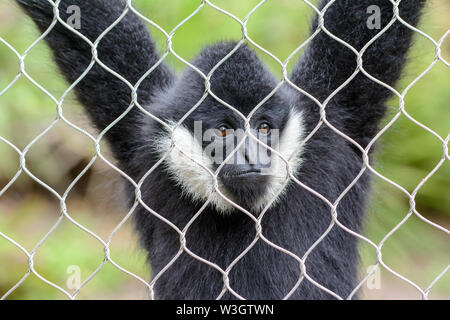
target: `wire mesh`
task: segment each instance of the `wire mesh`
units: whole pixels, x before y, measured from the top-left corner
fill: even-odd
[[[26,250],[19,241],[0,231],[0,236],[12,244],[25,254],[28,260],[28,269],[21,279],[0,298],[5,299],[20,286],[32,274],[72,299],[76,298],[80,291],[108,263],[137,280],[147,287],[151,299],[155,298],[154,287],[158,280],[175,262],[184,253],[220,272],[223,278],[223,289],[216,298],[221,299],[227,291],[239,299],[246,299],[230,285],[229,274],[235,265],[260,241],[289,256],[297,261],[301,272],[298,280],[284,299],[289,299],[303,281],[307,281],[338,299],[351,299],[375,271],[377,267],[381,266],[395,276],[413,286],[425,300],[430,291],[449,269],[448,265],[425,289],[393,269],[383,260],[382,249],[387,240],[413,216],[420,218],[423,222],[449,235],[449,230],[425,217],[417,210],[415,198],[421,188],[445,162],[449,160],[448,143],[450,136],[443,137],[411,116],[405,108],[405,97],[410,89],[440,61],[448,67],[449,63],[441,55],[441,45],[448,35],[449,31],[437,41],[422,31],[406,23],[399,14],[398,6],[400,2],[391,1],[393,9],[392,20],[382,29],[359,51],[329,31],[324,24],[324,16],[326,11],[336,0],[330,2],[321,10],[307,0],[302,0],[319,16],[317,28],[307,40],[301,44],[283,61],[253,40],[248,33],[247,25],[250,18],[267,0],[261,0],[242,20],[208,0],[200,1],[196,9],[169,32],[164,29],[138,11],[129,0],[122,14],[93,42],[59,17],[58,1],[47,0],[54,6],[54,17],[50,26],[21,54],[1,36],[0,41],[17,57],[19,64],[19,72],[15,77],[0,93],[0,99],[19,79],[24,77],[53,101],[57,108],[57,118],[21,150],[12,142],[1,136],[0,140],[9,146],[18,154],[20,161],[19,169],[12,179],[0,191],[0,198],[22,175],[26,175],[43,187],[59,201],[61,214],[56,222],[30,252]],[[172,134],[183,122],[204,101],[207,96],[211,96],[216,100],[242,118],[245,123],[245,134],[277,155],[289,169],[289,174],[284,183],[292,182],[297,184],[322,200],[329,208],[332,220],[328,228],[314,243],[302,257],[270,241],[264,234],[261,222],[276,196],[269,202],[257,217],[230,199],[219,189],[218,174],[223,166],[243,144],[243,139],[218,169],[214,172],[200,163],[174,142],[170,149],[139,181],[135,181],[104,156],[100,143],[107,132],[130,112],[131,108],[138,108],[145,114],[161,124]],[[166,158],[172,149],[176,149],[209,173],[215,182],[214,191],[232,206],[246,215],[254,222],[256,235],[251,244],[224,269],[191,251],[185,238],[189,228],[211,202],[211,196],[183,229],[178,228],[175,224],[148,206],[142,198],[141,189],[143,182]],[[306,185],[295,177],[289,161],[276,150],[261,142],[250,130],[249,121],[256,111],[280,89],[283,84],[287,84],[313,101],[319,108],[321,117],[316,127],[302,142],[297,148],[301,149],[321,126],[327,126],[362,152],[363,165],[360,172],[335,201],[331,202],[317,191]],[[375,143],[397,120],[402,114],[412,122],[431,134],[442,143],[442,156],[436,165],[412,192],[386,177],[374,168],[369,158],[369,152]],[[74,187],[99,158],[136,188],[134,204],[105,241],[95,233],[74,219],[68,211],[66,205],[66,200]],[[111,258],[110,245],[114,236],[134,212],[138,205],[143,206],[147,211],[171,227],[179,235],[180,245],[178,252],[167,265],[148,282],[139,276],[122,267]],[[365,148],[332,125],[327,119],[326,106],[342,89],[356,77],[360,72],[398,97],[399,105],[398,111]],[[377,244],[363,235],[352,231],[339,221],[338,206],[341,200],[352,188],[367,170],[399,190],[409,198],[410,207],[408,212],[400,222]],[[37,251],[60,224],[65,218],[98,241],[104,248],[104,259],[95,271],[87,277],[75,291],[71,293],[42,276],[35,268],[34,258]],[[282,79],[269,95],[267,96],[246,116],[234,107],[217,96],[211,89],[211,77],[217,69],[245,43],[249,43],[277,62],[282,71]],[[378,255],[375,267],[362,279],[348,297],[342,297],[314,280],[308,273],[305,263],[309,255],[333,228],[340,228],[373,247]],[[393,25],[397,20],[419,35],[426,38],[435,49],[435,57],[431,64],[401,92],[374,77],[363,68],[363,53]],[[134,86],[122,76],[104,64],[97,55],[97,45],[123,18],[131,10],[150,26],[158,29],[165,37],[167,46],[159,61],[148,70]],[[99,65],[129,87],[132,93],[132,100],[128,107],[119,117],[96,136],[92,135],[67,119],[64,115],[62,106],[67,96],[92,68],[95,63]],[[25,60],[30,51],[45,38],[58,22],[79,37],[92,48],[92,60],[88,67],[65,91],[59,98],[54,96],[27,73]],[[90,139],[95,144],[95,155],[61,195],[31,172],[27,165],[26,157],[31,148],[58,123],[63,123]],[[155,116],[139,104],[137,90],[144,79],[171,54],[204,79],[206,90],[200,100],[174,125],[170,125]],[[357,67],[351,76],[321,103],[317,98],[296,85],[288,78],[287,67],[292,58],[321,32],[350,49],[357,59]],[[228,54],[206,74],[178,54],[173,47],[172,40],[175,33],[205,7],[209,7],[237,22],[241,26],[242,37]]]

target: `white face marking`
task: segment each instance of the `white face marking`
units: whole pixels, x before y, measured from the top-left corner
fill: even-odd
[[[169,132],[165,131],[155,139],[155,146],[161,158],[169,152],[163,163],[167,172],[174,181],[181,187],[183,194],[195,201],[204,202],[209,198],[217,211],[224,213],[231,212],[235,208],[219,194],[214,188],[212,159],[205,154],[201,144],[186,127],[180,126],[173,133],[173,142],[178,148],[172,146],[171,136]],[[297,172],[302,162],[301,154],[303,148],[299,148],[304,132],[302,114],[292,110],[277,147],[274,147],[289,163],[293,173]],[[266,191],[256,202],[252,210],[260,211],[273,199],[272,205],[281,199],[285,193],[289,182],[284,185],[288,175],[286,163],[277,155],[273,152],[272,161],[269,173],[270,176]],[[232,196],[218,178],[218,188],[227,198],[234,201]],[[174,127],[174,123],[169,124]]]

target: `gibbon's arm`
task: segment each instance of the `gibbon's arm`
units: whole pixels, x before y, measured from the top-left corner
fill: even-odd
[[[134,13],[128,12],[119,23],[104,36],[98,46],[98,58],[107,66],[122,76],[134,86],[137,82],[159,59],[155,46],[151,39],[145,26]],[[104,129],[127,109],[132,101],[131,90],[125,83],[96,63],[90,71],[74,89],[79,100],[85,107],[91,119],[99,130]],[[72,83],[85,71],[92,59],[91,47],[82,39],[64,26],[59,21],[45,39],[53,51],[55,60],[68,82]],[[125,0],[62,0],[59,5],[59,14],[62,20],[67,21],[71,14],[66,13],[68,6],[75,5],[81,9],[81,29],[77,30],[92,42],[122,14],[125,8]],[[134,107],[124,118],[109,130],[106,136],[117,159],[126,164],[132,150],[136,148],[144,138],[140,129],[144,115],[138,108]],[[149,74],[141,84],[138,91],[138,101],[144,106],[150,103],[155,92],[164,88],[171,84],[173,76],[170,70],[166,66],[161,64]],[[20,5],[34,21],[42,32],[48,28],[54,17],[52,5],[46,0],[16,0]]]
[[[375,134],[380,120],[385,112],[384,102],[391,96],[390,91],[371,80],[360,72],[346,87],[342,89],[326,107],[327,118],[333,125],[337,124],[347,134],[364,147]],[[322,102],[337,88],[347,80],[355,70],[357,65],[357,56],[351,50],[321,31],[312,40],[298,64],[294,69],[291,78],[294,83],[314,96]],[[324,18],[324,25],[333,34],[346,42],[359,51],[378,33],[390,22],[393,16],[393,4],[388,0],[336,0],[326,11]],[[364,69],[374,77],[392,86],[399,79],[414,32],[397,20],[392,26],[365,51],[362,57]],[[400,17],[413,26],[417,25],[425,0],[402,0],[399,7]],[[368,19],[375,13],[367,8],[374,5],[380,9],[380,29],[370,29],[367,24]],[[318,8],[323,9],[330,0],[322,0]],[[317,16],[313,24],[313,32],[319,24]],[[318,106],[310,104],[318,115]],[[372,19],[369,24],[377,21]]]

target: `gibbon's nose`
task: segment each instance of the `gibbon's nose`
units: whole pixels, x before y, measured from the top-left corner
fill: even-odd
[[[241,148],[240,152],[244,158],[246,163],[250,165],[251,166],[257,165],[258,163],[258,147],[256,142],[252,139],[248,137],[246,137],[246,141],[245,142]]]
[[[223,184],[236,198],[239,204],[249,207],[257,199],[262,196],[267,188],[270,175],[269,177],[263,169],[269,168],[268,160],[267,149],[259,145],[257,141],[247,137],[245,142],[242,145],[235,153],[234,161],[226,164],[219,173]]]
[[[251,172],[260,173],[262,169],[267,168],[270,164],[270,158],[268,150],[263,146],[253,139],[249,137],[246,137],[246,140],[240,148],[236,153],[235,164],[237,170],[243,173],[247,173]]]

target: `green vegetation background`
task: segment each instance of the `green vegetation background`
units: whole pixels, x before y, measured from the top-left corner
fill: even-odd
[[[378,171],[411,192],[439,162],[443,154],[442,142],[403,116],[380,138],[377,156],[374,160]],[[383,259],[392,268],[425,289],[450,262],[449,238],[444,233],[413,216],[383,246]],[[59,218],[59,204],[55,197],[23,173],[0,199],[0,231],[14,239],[30,252]],[[72,217],[105,240],[127,212],[120,191],[120,177],[100,160],[75,187],[68,197],[67,208]],[[34,145],[27,154],[27,167],[38,177],[61,194],[93,156],[93,146],[89,139],[60,122]],[[68,266],[79,265],[83,281],[98,268],[103,259],[103,247],[98,241],[64,219],[34,255],[34,268],[47,279],[72,292],[67,286]],[[258,9],[248,22],[249,36],[283,61],[308,36],[309,24],[315,13],[302,1],[286,0],[270,0]],[[23,76],[0,98],[0,135],[22,149],[55,120],[56,108],[52,100]],[[444,64],[440,61],[406,94],[406,109],[416,119],[444,138],[449,134],[450,112],[450,77]],[[241,38],[240,24],[206,5],[174,34],[173,42],[175,51],[186,60],[191,60],[203,45],[219,40]],[[365,227],[365,235],[377,244],[408,214],[410,199],[397,189],[377,177]],[[450,225],[450,167],[448,161],[423,185],[416,198],[417,209],[424,216],[448,229]],[[147,298],[145,286],[108,263],[81,291],[78,297],[86,299],[129,298]],[[11,0],[0,2],[0,36],[22,54],[40,34]],[[132,224],[129,220],[114,236],[111,246],[111,257],[123,267],[148,280],[150,272],[132,229]],[[58,99],[68,86],[58,74],[45,44],[41,41],[28,55],[25,62],[27,73]],[[168,32],[195,10],[200,1],[153,0],[135,2],[138,9]],[[0,297],[4,294],[26,274],[28,268],[27,257],[17,248],[0,236]],[[417,34],[404,78],[397,87],[401,91],[433,62],[435,49],[432,42]],[[418,291],[382,268],[380,289],[369,290],[364,286],[362,296],[368,298],[419,298]],[[450,2],[435,0],[430,3],[420,28],[437,41],[450,27]],[[53,299],[66,297],[31,274],[8,298],[14,299]],[[11,147],[0,141],[0,190],[12,179],[19,167],[19,157]],[[12,81],[18,72],[18,59],[5,45],[0,43],[0,92]],[[74,97],[69,96],[63,106],[66,118],[95,135]],[[259,1],[215,0],[215,4],[243,19]],[[447,272],[430,293],[430,298],[450,298],[450,276]],[[361,243],[361,276],[376,260],[376,253],[372,246]],[[259,50],[258,53],[276,75],[281,75],[279,64]],[[156,28],[148,26],[163,52],[166,40]],[[450,37],[441,46],[442,56],[450,62]],[[181,71],[185,65],[170,55],[167,60],[176,70]],[[392,118],[398,107],[398,99],[392,99],[388,105],[391,111],[386,121]]]

